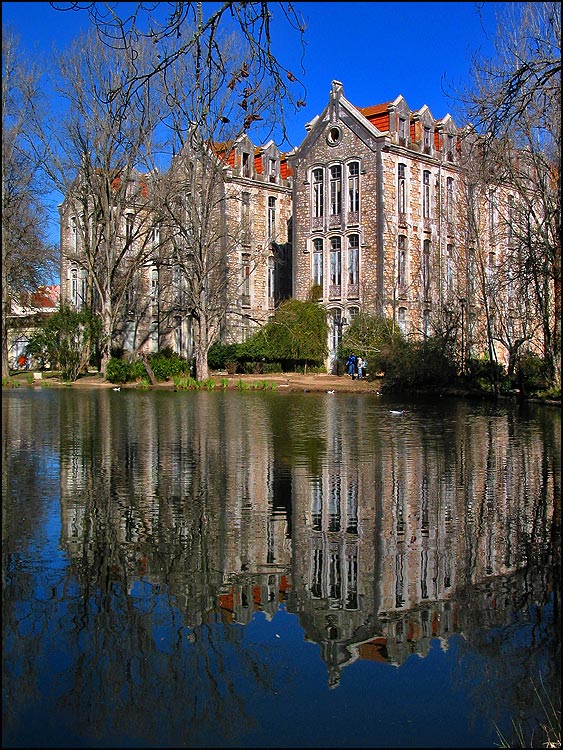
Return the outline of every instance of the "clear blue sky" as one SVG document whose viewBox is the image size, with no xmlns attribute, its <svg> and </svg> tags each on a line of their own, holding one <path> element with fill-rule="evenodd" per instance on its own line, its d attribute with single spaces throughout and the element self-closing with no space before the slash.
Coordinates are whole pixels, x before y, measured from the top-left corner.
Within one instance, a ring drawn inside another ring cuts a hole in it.
<svg viewBox="0 0 563 750">
<path fill-rule="evenodd" d="M 298 2 L 294 5 L 303 13 L 307 24 L 304 81 L 307 87 L 307 106 L 289 120 L 289 134 L 295 146 L 306 136 L 305 124 L 323 110 L 327 103 L 332 80 L 341 80 L 346 98 L 360 108 L 392 100 L 402 93 L 411 109 L 418 109 L 426 103 L 437 120 L 449 112 L 455 118 L 455 105 L 443 92 L 445 86 L 457 85 L 468 76 L 470 54 L 480 49 L 487 55 L 492 53 L 491 41 L 495 34 L 497 12 L 509 3 L 439 2 Z M 47 56 L 53 44 L 61 49 L 89 23 L 86 11 L 64 12 L 54 10 L 48 2 L 2 2 L 2 23 L 13 27 L 30 53 L 36 48 Z M 293 38 L 273 36 L 284 63 L 300 75 L 298 49 Z M 276 10 L 274 6 L 273 28 L 275 33 Z"/>
</svg>

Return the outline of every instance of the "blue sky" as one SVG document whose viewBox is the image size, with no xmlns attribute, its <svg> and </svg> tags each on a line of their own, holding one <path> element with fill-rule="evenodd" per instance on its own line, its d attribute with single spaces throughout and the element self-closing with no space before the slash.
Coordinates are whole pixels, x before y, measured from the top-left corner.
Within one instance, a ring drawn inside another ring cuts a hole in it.
<svg viewBox="0 0 563 750">
<path fill-rule="evenodd" d="M 491 43 L 496 27 L 496 13 L 510 3 L 438 2 L 298 2 L 294 4 L 303 14 L 307 23 L 304 81 L 307 87 L 307 106 L 288 119 L 288 129 L 293 145 L 298 145 L 306 135 L 305 124 L 322 111 L 327 104 L 332 79 L 342 82 L 346 98 L 360 108 L 392 100 L 402 93 L 411 109 L 418 109 L 426 103 L 437 120 L 449 112 L 455 119 L 455 104 L 444 94 L 444 88 L 455 86 L 467 78 L 470 67 L 470 53 L 480 50 L 487 55 L 493 54 Z M 61 48 L 89 24 L 87 12 L 63 12 L 53 9 L 48 2 L 2 2 L 2 24 L 14 27 L 26 49 L 48 55 L 53 44 Z M 286 65 L 300 75 L 298 47 L 294 39 L 281 35 L 275 42 Z M 275 6 L 273 26 L 275 31 L 276 10 Z M 280 144 L 285 151 L 290 146 Z"/>
</svg>

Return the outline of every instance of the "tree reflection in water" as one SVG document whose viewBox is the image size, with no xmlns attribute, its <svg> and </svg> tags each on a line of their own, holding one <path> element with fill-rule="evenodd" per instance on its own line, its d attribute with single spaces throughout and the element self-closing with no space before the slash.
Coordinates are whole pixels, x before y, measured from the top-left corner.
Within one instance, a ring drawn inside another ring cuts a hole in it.
<svg viewBox="0 0 563 750">
<path fill-rule="evenodd" d="M 314 728 L 320 739 L 327 717 L 319 704 L 338 701 L 342 678 L 364 665 L 406 666 L 412 654 L 427 659 L 435 646 L 454 651 L 448 690 L 462 691 L 482 746 L 488 745 L 495 729 L 522 715 L 532 728 L 539 712 L 531 681 L 539 672 L 547 685 L 559 685 L 560 411 L 462 402 L 410 405 L 399 422 L 389 415 L 389 406 L 369 395 L 246 393 L 28 391 L 3 393 L 4 637 L 4 740 L 54 738 L 66 745 L 236 746 L 254 740 L 265 746 L 278 746 L 281 738 L 270 729 L 289 696 L 316 673 L 316 661 L 321 658 L 327 678 L 306 697 L 315 708 L 300 741 Z M 306 664 L 296 659 L 301 647 L 276 632 L 269 641 L 256 636 L 285 613 L 297 619 L 300 641 L 310 645 Z M 390 743 L 398 717 L 388 705 L 389 728 L 369 716 L 356 731 L 358 745 Z M 433 738 L 431 722 L 416 737 Z M 30 711 L 41 732 L 25 725 Z M 335 698 L 321 698 L 328 683 Z M 469 731 L 460 723 L 451 736 Z"/>
</svg>

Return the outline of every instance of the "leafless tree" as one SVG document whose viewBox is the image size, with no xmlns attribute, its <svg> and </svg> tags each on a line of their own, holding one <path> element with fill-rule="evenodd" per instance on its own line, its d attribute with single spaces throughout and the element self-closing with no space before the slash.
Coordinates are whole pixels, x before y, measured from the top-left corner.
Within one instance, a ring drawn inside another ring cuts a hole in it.
<svg viewBox="0 0 563 750">
<path fill-rule="evenodd" d="M 514 222 L 514 244 L 522 260 L 520 268 L 525 270 L 530 288 L 534 293 L 542 324 L 544 356 L 554 381 L 560 383 L 561 373 L 561 245 L 560 241 L 561 195 L 560 171 L 561 143 L 561 7 L 558 2 L 503 4 L 498 19 L 494 59 L 486 59 L 474 54 L 471 80 L 465 88 L 454 93 L 466 118 L 484 138 L 479 141 L 479 157 L 492 180 L 500 179 L 515 186 L 518 196 L 518 214 L 522 220 Z"/>
<path fill-rule="evenodd" d="M 221 41 L 224 70 L 212 72 L 201 70 L 199 55 L 182 57 L 169 67 L 161 81 L 170 110 L 166 123 L 173 150 L 177 152 L 170 169 L 161 179 L 159 212 L 166 242 L 166 262 L 168 266 L 168 309 L 172 316 L 187 317 L 191 327 L 195 373 L 200 380 L 208 377 L 207 353 L 228 326 L 229 318 L 236 315 L 236 300 L 240 297 L 242 281 L 241 249 L 246 227 L 242 216 L 242 194 L 239 186 L 229 179 L 229 158 L 239 137 L 244 137 L 249 112 L 230 96 L 229 83 L 244 66 L 236 49 L 236 38 Z M 261 87 L 253 69 L 249 67 L 246 71 L 247 97 L 255 117 L 266 109 L 270 93 Z M 246 260 L 250 274 L 263 261 L 267 247 L 249 246 Z"/>
<path fill-rule="evenodd" d="M 266 120 L 282 134 L 278 142 L 290 141 L 286 132 L 285 113 L 289 108 L 295 110 L 305 105 L 306 89 L 300 77 L 304 72 L 303 66 L 305 21 L 295 4 L 282 2 L 237 2 L 229 1 L 215 4 L 198 2 L 138 3 L 131 4 L 90 2 L 51 2 L 54 8 L 65 12 L 80 11 L 87 13 L 100 39 L 108 46 L 126 53 L 129 58 L 128 74 L 120 79 L 107 94 L 109 100 L 126 109 L 138 98 L 146 84 L 156 77 L 167 76 L 169 70 L 184 57 L 195 61 L 195 66 L 212 79 L 223 79 L 228 72 L 230 60 L 224 56 L 221 35 L 236 32 L 245 55 L 243 66 L 233 72 L 227 82 L 231 98 L 247 108 L 247 122 L 249 126 L 254 122 L 253 116 Z M 267 106 L 271 118 L 264 117 L 264 111 L 254 110 L 248 93 L 247 74 L 253 68 L 259 88 L 271 92 Z M 302 53 L 297 70 L 284 61 L 288 37 L 300 40 Z M 156 53 L 152 58 L 139 59 L 137 52 L 140 42 L 149 40 Z M 284 42 L 274 42 L 275 36 Z M 282 37 L 285 29 L 290 35 Z"/>
<path fill-rule="evenodd" d="M 37 138 L 46 150 L 45 167 L 53 183 L 65 197 L 61 210 L 62 251 L 67 263 L 65 270 L 73 267 L 86 278 L 82 298 L 71 300 L 77 305 L 89 305 L 101 315 L 103 329 L 99 364 L 103 373 L 124 323 L 124 317 L 130 309 L 136 281 L 144 275 L 155 251 L 154 218 L 149 206 L 152 191 L 157 180 L 154 157 L 154 134 L 161 115 L 158 88 L 148 85 L 138 94 L 140 105 L 125 109 L 108 97 L 108 92 L 130 75 L 129 60 L 122 53 L 103 44 L 91 33 L 76 40 L 58 59 L 57 89 L 66 106 L 51 119 L 37 124 Z M 150 49 L 138 47 L 137 53 L 139 61 L 152 54 Z"/>
<path fill-rule="evenodd" d="M 40 182 L 39 161 L 31 146 L 31 133 L 30 122 L 32 114 L 40 108 L 41 94 L 40 82 L 41 72 L 38 67 L 29 64 L 19 47 L 19 42 L 13 31 L 3 28 L 2 37 L 2 377 L 9 376 L 8 343 L 8 319 L 13 301 L 24 292 L 31 292 L 49 281 L 52 274 L 56 256 L 56 249 L 49 246 L 45 233 L 46 213 L 44 187 Z"/>
</svg>

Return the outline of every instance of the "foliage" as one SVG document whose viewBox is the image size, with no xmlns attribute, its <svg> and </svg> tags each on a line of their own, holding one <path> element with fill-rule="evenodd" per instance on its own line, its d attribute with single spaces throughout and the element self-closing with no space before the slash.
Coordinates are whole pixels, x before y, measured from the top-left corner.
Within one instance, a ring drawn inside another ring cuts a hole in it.
<svg viewBox="0 0 563 750">
<path fill-rule="evenodd" d="M 396 351 L 400 351 L 404 343 L 404 339 L 401 331 L 393 321 L 381 316 L 371 316 L 363 312 L 356 316 L 345 330 L 339 354 L 344 361 L 350 354 L 355 353 L 367 360 L 369 372 L 374 374 L 383 372 Z"/>
<path fill-rule="evenodd" d="M 294 363 L 321 363 L 327 355 L 327 345 L 328 327 L 325 310 L 315 302 L 290 299 L 282 303 L 271 320 L 253 337 L 254 341 L 247 342 L 252 352 L 264 352 L 263 356 L 268 360 L 275 361 L 284 361 Z"/>
<path fill-rule="evenodd" d="M 424 390 L 449 386 L 456 380 L 457 374 L 455 359 L 452 355 L 450 348 L 440 336 L 434 336 L 421 341 L 403 341 L 389 350 L 388 356 L 381 361 L 384 373 L 383 388 L 387 390 L 403 390 L 416 389 Z"/>
<path fill-rule="evenodd" d="M 466 380 L 470 382 L 484 392 L 491 392 L 498 389 L 501 384 L 507 385 L 506 370 L 502 364 L 486 358 L 472 358 L 467 361 L 465 374 Z"/>
<path fill-rule="evenodd" d="M 168 348 L 158 353 L 154 353 L 149 356 L 149 364 L 153 372 L 156 379 L 160 382 L 172 379 L 174 376 L 185 375 L 190 375 L 191 370 L 190 363 L 184 358 L 183 358 Z"/>
<path fill-rule="evenodd" d="M 199 382 L 190 376 L 173 376 L 172 380 L 174 384 L 175 390 L 199 390 L 200 385 Z"/>
<path fill-rule="evenodd" d="M 26 348 L 26 354 L 43 362 L 49 362 L 51 366 L 60 369 L 62 378 L 71 382 L 76 380 L 81 372 L 86 368 L 95 345 L 99 338 L 101 329 L 101 323 L 99 317 L 93 314 L 88 309 L 76 310 L 71 305 L 62 305 L 60 309 L 45 321 L 40 331 L 32 336 Z"/>
<path fill-rule="evenodd" d="M 515 376 L 515 385 L 526 395 L 532 395 L 548 389 L 550 384 L 548 366 L 544 359 L 532 353 L 525 353 L 519 360 L 517 364 Z"/>
<path fill-rule="evenodd" d="M 57 262 L 56 249 L 49 246 L 46 234 L 47 211 L 43 201 L 44 191 L 39 177 L 44 155 L 38 142 L 30 137 L 30 119 L 33 113 L 41 110 L 41 70 L 22 50 L 19 40 L 12 30 L 3 28 L 2 33 L 2 277 L 2 376 L 9 376 L 8 343 L 8 320 L 12 301 L 18 300 L 25 294 L 34 292 L 54 276 Z"/>
<path fill-rule="evenodd" d="M 327 352 L 326 343 L 328 331 L 325 311 L 318 303 L 297 301 L 292 299 L 283 303 L 269 322 L 243 343 L 235 344 L 214 343 L 209 349 L 208 358 L 209 367 L 214 370 L 226 369 L 231 374 L 238 372 L 249 374 L 271 373 L 302 369 L 306 365 L 309 371 L 324 370 L 322 362 Z"/>
</svg>

